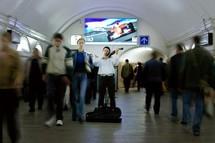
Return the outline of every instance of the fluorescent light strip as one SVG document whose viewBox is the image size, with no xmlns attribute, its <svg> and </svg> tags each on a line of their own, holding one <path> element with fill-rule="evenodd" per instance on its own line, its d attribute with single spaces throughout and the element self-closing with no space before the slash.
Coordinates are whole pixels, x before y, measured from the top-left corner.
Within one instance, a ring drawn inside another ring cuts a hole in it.
<svg viewBox="0 0 215 143">
<path fill-rule="evenodd" d="M 118 42 L 86 42 L 86 45 L 137 45 L 137 43 L 132 43 Z"/>
</svg>

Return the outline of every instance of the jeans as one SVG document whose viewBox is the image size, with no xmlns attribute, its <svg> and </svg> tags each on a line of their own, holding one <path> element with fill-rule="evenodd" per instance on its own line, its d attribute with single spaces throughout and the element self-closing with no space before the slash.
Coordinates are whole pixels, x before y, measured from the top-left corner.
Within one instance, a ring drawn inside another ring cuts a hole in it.
<svg viewBox="0 0 215 143">
<path fill-rule="evenodd" d="M 178 116 L 178 112 L 177 105 L 178 96 L 179 96 L 183 94 L 175 89 L 171 89 L 170 93 L 171 97 L 171 104 L 172 104 L 171 108 L 172 106 L 171 111 L 171 116 L 176 117 Z"/>
<path fill-rule="evenodd" d="M 184 116 L 185 114 L 184 118 L 187 123 L 191 123 L 192 122 L 192 128 L 194 132 L 196 131 L 200 131 L 201 121 L 202 123 L 203 111 L 203 100 L 204 100 L 203 96 L 200 91 L 192 91 L 186 90 L 188 91 L 185 91 L 183 96 Z M 194 103 L 195 109 L 194 114 L 193 114 L 191 114 L 190 107 L 191 107 L 192 99 L 195 99 L 193 100 L 195 104 Z M 193 115 L 193 117 L 192 119 L 192 115 Z M 193 121 L 191 120 L 193 119 L 194 120 Z"/>
<path fill-rule="evenodd" d="M 73 77 L 72 87 L 73 95 L 74 98 L 73 98 L 75 106 L 75 109 L 72 110 L 76 110 L 75 114 L 77 114 L 72 116 L 76 116 L 77 117 L 73 117 L 73 119 L 78 117 L 79 118 L 83 119 L 84 117 L 84 108 L 85 98 L 87 87 L 88 80 L 87 75 L 86 73 L 75 73 Z M 73 112 L 74 114 L 74 111 Z"/>
<path fill-rule="evenodd" d="M 53 116 L 56 112 L 56 119 L 59 120 L 63 120 L 63 102 L 66 90 L 66 84 L 63 80 L 62 76 L 50 75 L 48 75 L 47 88 L 48 104 L 48 106 L 49 118 Z M 55 108 L 55 104 L 56 106 L 56 111 Z"/>
</svg>

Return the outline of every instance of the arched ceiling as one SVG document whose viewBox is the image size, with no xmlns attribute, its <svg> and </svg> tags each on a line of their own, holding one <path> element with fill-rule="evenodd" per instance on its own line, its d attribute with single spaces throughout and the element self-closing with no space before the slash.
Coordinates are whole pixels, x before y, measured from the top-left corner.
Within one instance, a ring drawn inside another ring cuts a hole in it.
<svg viewBox="0 0 215 143">
<path fill-rule="evenodd" d="M 203 18 L 209 19 L 209 17 L 215 18 L 215 7 L 214 9 L 215 1 L 213 0 L 148 0 L 0 0 L 0 13 L 13 16 L 18 18 L 22 22 L 27 25 L 31 27 L 35 30 L 45 35 L 50 36 L 55 32 L 61 28 L 69 19 L 79 18 L 90 11 L 97 10 L 95 9 L 101 10 L 103 9 L 108 10 L 108 9 L 112 10 L 113 9 L 126 12 L 136 16 L 136 17 L 141 18 L 153 26 L 157 30 L 161 33 L 166 40 L 170 40 L 175 38 L 185 32 L 201 24 Z"/>
</svg>

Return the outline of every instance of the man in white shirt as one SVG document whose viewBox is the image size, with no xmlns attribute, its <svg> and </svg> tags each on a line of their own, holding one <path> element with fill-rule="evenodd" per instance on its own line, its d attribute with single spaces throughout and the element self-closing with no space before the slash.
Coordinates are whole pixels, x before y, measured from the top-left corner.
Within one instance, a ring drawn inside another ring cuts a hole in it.
<svg viewBox="0 0 215 143">
<path fill-rule="evenodd" d="M 99 108 L 105 107 L 104 106 L 104 98 L 106 91 L 106 87 L 108 90 L 108 95 L 109 93 L 111 108 L 115 109 L 114 108 L 116 107 L 115 98 L 115 71 L 114 67 L 118 65 L 119 64 L 119 60 L 118 56 L 115 56 L 111 57 L 110 54 L 110 48 L 108 47 L 104 47 L 103 50 L 103 57 L 101 58 L 95 58 L 93 61 L 94 65 L 99 68 L 98 72 L 99 78 L 99 102 L 98 104 Z M 118 55 L 118 51 L 121 49 L 116 49 L 118 50 L 115 50 L 116 55 Z"/>
</svg>

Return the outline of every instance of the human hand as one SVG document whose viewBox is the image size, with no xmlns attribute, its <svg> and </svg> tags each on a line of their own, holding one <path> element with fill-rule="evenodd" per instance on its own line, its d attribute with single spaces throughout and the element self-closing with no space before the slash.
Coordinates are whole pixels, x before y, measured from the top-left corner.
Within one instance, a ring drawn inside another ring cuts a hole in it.
<svg viewBox="0 0 215 143">
<path fill-rule="evenodd" d="M 70 85 L 70 81 L 68 77 L 64 76 L 63 77 L 63 81 L 66 85 Z"/>
</svg>

